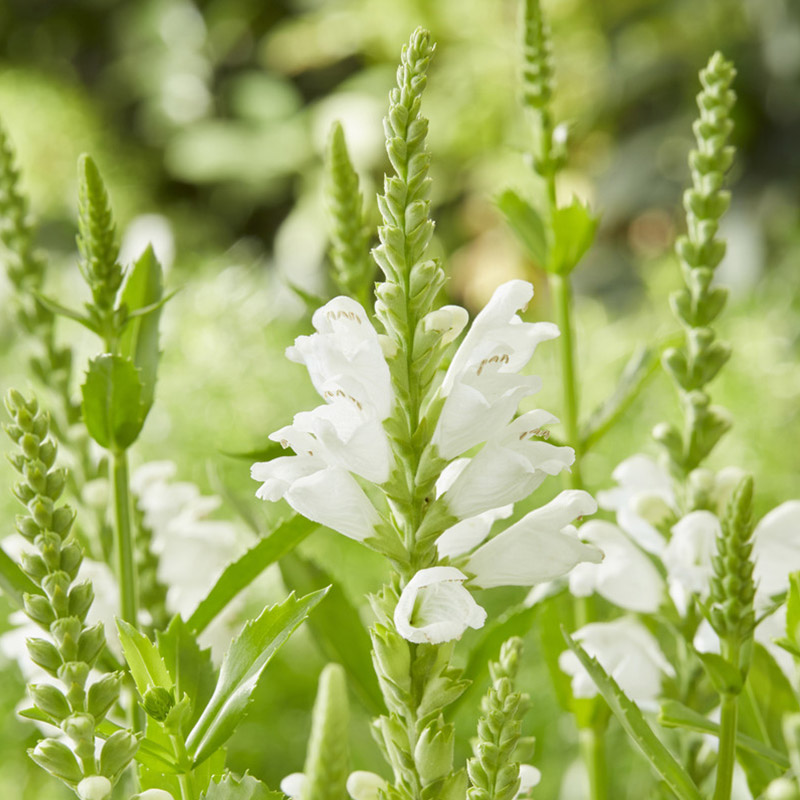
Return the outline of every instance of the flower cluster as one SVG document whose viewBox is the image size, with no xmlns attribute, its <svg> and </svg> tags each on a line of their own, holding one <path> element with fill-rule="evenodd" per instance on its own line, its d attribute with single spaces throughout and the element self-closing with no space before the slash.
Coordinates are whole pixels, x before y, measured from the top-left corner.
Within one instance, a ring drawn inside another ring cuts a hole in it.
<svg viewBox="0 0 800 800">
<path fill-rule="evenodd" d="M 514 503 L 528 496 L 548 477 L 569 468 L 574 459 L 574 450 L 547 443 L 548 426 L 558 421 L 544 410 L 531 410 L 515 418 L 519 402 L 541 388 L 541 378 L 521 374 L 539 343 L 555 338 L 559 332 L 553 324 L 524 322 L 518 314 L 532 298 L 533 287 L 519 279 L 500 286 L 472 324 L 452 358 L 433 402 L 429 403 L 432 433 L 425 458 L 440 465 L 435 495 L 429 499 L 428 518 L 446 524 L 436 534 L 437 563 L 421 566 L 405 585 L 394 615 L 395 628 L 410 642 L 440 643 L 458 638 L 466 628 L 483 626 L 485 615 L 465 587 L 530 586 L 565 574 L 580 562 L 600 562 L 601 551 L 578 540 L 572 522 L 596 510 L 595 501 L 584 491 L 566 491 L 490 539 L 493 523 L 510 515 Z M 397 405 L 384 350 L 392 349 L 376 331 L 363 307 L 351 298 L 337 297 L 318 310 L 312 320 L 316 333 L 298 338 L 287 357 L 305 365 L 313 384 L 325 403 L 310 411 L 296 414 L 292 423 L 270 437 L 296 453 L 252 466 L 252 477 L 263 483 L 256 495 L 265 500 L 285 499 L 298 513 L 397 559 L 400 535 L 393 518 L 387 483 L 396 479 L 396 463 L 387 423 Z M 457 337 L 468 318 L 463 308 L 448 307 L 431 312 L 419 325 L 425 331 L 437 331 L 446 344 Z"/>
</svg>

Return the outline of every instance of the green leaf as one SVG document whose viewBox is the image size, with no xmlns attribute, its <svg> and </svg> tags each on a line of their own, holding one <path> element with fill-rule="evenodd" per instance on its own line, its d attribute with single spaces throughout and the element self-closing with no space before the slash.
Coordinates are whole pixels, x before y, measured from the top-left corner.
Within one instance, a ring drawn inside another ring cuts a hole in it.
<svg viewBox="0 0 800 800">
<path fill-rule="evenodd" d="M 551 222 L 552 240 L 547 267 L 548 271 L 566 276 L 571 272 L 592 244 L 599 220 L 592 216 L 588 208 L 577 199 L 573 199 L 572 204 L 556 209 L 553 213 Z"/>
<path fill-rule="evenodd" d="M 139 370 L 142 386 L 142 396 L 143 413 L 145 417 L 153 402 L 155 390 L 158 364 L 160 356 L 159 341 L 160 302 L 163 296 L 163 283 L 162 268 L 149 245 L 146 250 L 128 273 L 121 291 L 120 302 L 126 306 L 129 319 L 120 339 L 120 353 L 131 360 Z M 131 313 L 149 306 L 156 306 L 144 315 L 130 319 Z"/>
<path fill-rule="evenodd" d="M 790 683 L 768 651 L 761 644 L 754 644 L 752 661 L 744 689 L 739 699 L 739 731 L 781 752 L 786 752 L 786 744 L 782 725 L 785 715 L 800 710 L 800 706 Z M 739 760 L 745 772 L 750 790 L 754 797 L 760 796 L 770 782 L 779 776 L 782 771 L 747 752 L 740 754 Z"/>
<path fill-rule="evenodd" d="M 91 319 L 77 311 L 70 309 L 47 297 L 37 292 L 31 292 L 42 306 L 53 314 L 74 320 L 94 333 L 100 335 L 99 329 Z"/>
<path fill-rule="evenodd" d="M 282 603 L 268 608 L 257 618 L 246 623 L 241 632 L 233 641 L 223 660 L 218 681 L 213 696 L 187 738 L 187 748 L 196 765 L 210 756 L 226 742 L 244 716 L 252 694 L 266 666 L 277 651 L 326 594 L 326 590 L 322 590 L 297 600 L 293 593 Z"/>
<path fill-rule="evenodd" d="M 695 651 L 698 658 L 703 665 L 713 686 L 719 694 L 734 693 L 738 694 L 741 690 L 743 683 L 743 678 L 740 670 L 724 659 L 721 655 L 714 653 L 707 653 Z"/>
<path fill-rule="evenodd" d="M 677 701 L 668 700 L 661 703 L 658 720 L 663 727 L 674 728 L 681 728 L 719 737 L 720 729 L 719 723 L 713 721 Z M 744 750 L 770 762 L 784 770 L 789 769 L 790 765 L 787 755 L 745 734 L 737 732 L 737 750 Z"/>
<path fill-rule="evenodd" d="M 213 782 L 205 793 L 201 796 L 200 800 L 284 800 L 284 795 L 280 792 L 271 791 L 261 782 L 247 774 L 239 779 L 228 773 L 217 782 Z"/>
<path fill-rule="evenodd" d="M 124 450 L 136 440 L 144 422 L 143 410 L 141 400 L 143 388 L 139 373 L 132 361 L 117 355 L 105 354 L 90 361 L 85 383 L 81 387 L 83 399 L 82 407 L 83 419 L 92 438 L 105 449 Z"/>
<path fill-rule="evenodd" d="M 0 546 L 0 587 L 7 597 L 16 608 L 23 608 L 23 594 L 42 594 L 41 589 L 33 583 L 14 560 Z"/>
<path fill-rule="evenodd" d="M 284 454 L 285 451 L 281 444 L 277 442 L 268 441 L 263 446 L 247 451 L 228 451 L 222 450 L 221 453 L 231 458 L 243 460 L 250 462 L 257 461 L 270 461 Z"/>
<path fill-rule="evenodd" d="M 504 216 L 507 222 L 527 251 L 530 257 L 544 268 L 548 263 L 548 244 L 545 226 L 541 216 L 531 205 L 514 191 L 509 189 L 502 193 L 496 200 L 496 204 Z"/>
<path fill-rule="evenodd" d="M 237 560 L 227 566 L 209 593 L 200 603 L 187 621 L 187 627 L 197 633 L 202 632 L 239 592 L 247 586 L 267 568 L 293 550 L 297 545 L 318 528 L 318 524 L 297 515 L 282 523 L 275 531 L 252 547 Z"/>
<path fill-rule="evenodd" d="M 210 649 L 201 649 L 189 626 L 179 616 L 175 616 L 165 631 L 158 631 L 156 635 L 158 650 L 176 687 L 176 696 L 180 698 L 187 694 L 192 704 L 192 712 L 188 719 L 188 726 L 194 725 L 213 694 L 217 676 L 212 663 Z"/>
<path fill-rule="evenodd" d="M 687 772 L 655 734 L 639 709 L 622 691 L 615 680 L 603 668 L 595 658 L 589 656 L 583 648 L 569 636 L 568 632 L 562 631 L 568 646 L 577 657 L 592 679 L 622 726 L 648 760 L 653 768 L 680 800 L 702 800 L 702 796 Z"/>
<path fill-rule="evenodd" d="M 800 649 L 800 572 L 795 572 L 789 576 L 790 584 L 787 601 L 786 624 L 786 630 L 787 638 L 794 644 L 797 649 Z"/>
<path fill-rule="evenodd" d="M 350 601 L 342 589 L 323 568 L 294 553 L 282 560 L 280 567 L 286 586 L 302 595 L 325 586 L 331 587 L 325 600 L 309 620 L 308 627 L 326 659 L 340 664 L 344 667 L 353 688 L 368 711 L 375 716 L 385 713 L 385 708 L 372 665 L 371 642 L 357 609 Z"/>
<path fill-rule="evenodd" d="M 116 622 L 120 640 L 125 658 L 139 693 L 142 696 L 150 686 L 161 687 L 171 690 L 174 684 L 166 665 L 157 648 L 148 638 L 124 620 L 117 618 Z"/>
</svg>

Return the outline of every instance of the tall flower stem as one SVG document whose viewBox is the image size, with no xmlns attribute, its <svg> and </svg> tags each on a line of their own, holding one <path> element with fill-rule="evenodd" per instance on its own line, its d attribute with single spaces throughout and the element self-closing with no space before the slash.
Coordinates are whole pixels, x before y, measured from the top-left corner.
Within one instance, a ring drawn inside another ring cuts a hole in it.
<svg viewBox="0 0 800 800">
<path fill-rule="evenodd" d="M 129 482 L 129 474 L 126 451 L 114 452 L 113 459 L 114 509 L 116 542 L 116 558 L 118 578 L 120 585 L 120 607 L 122 619 L 136 626 L 138 614 L 138 603 L 136 573 L 133 544 L 132 521 L 132 509 Z"/>
<path fill-rule="evenodd" d="M 607 789 L 608 783 L 605 741 L 602 731 L 601 732 L 595 726 L 582 729 L 579 734 L 580 747 L 584 763 L 586 767 L 589 789 L 589 800 L 605 800 L 608 795 Z"/>
<path fill-rule="evenodd" d="M 723 698 L 721 709 L 720 726 L 719 751 L 716 782 L 713 800 L 727 800 L 731 797 L 736 747 L 736 738 L 738 719 L 738 696 L 734 694 L 726 694 Z"/>
</svg>

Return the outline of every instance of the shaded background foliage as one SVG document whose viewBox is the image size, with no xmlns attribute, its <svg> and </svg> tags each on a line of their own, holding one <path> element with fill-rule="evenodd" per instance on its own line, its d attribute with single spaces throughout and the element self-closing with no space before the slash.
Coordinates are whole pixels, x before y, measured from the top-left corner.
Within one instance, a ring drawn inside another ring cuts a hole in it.
<svg viewBox="0 0 800 800">
<path fill-rule="evenodd" d="M 253 495 L 246 463 L 222 453 L 255 450 L 296 410 L 313 402 L 304 370 L 283 360 L 282 350 L 307 324 L 304 305 L 286 286 L 287 280 L 322 296 L 329 290 L 325 280 L 326 218 L 321 196 L 321 154 L 331 121 L 341 118 L 372 212 L 384 165 L 381 122 L 400 44 L 417 24 L 428 27 L 439 44 L 424 105 L 431 127 L 437 248 L 447 255 L 451 295 L 474 311 L 498 282 L 517 275 L 532 278 L 539 289 L 533 315 L 551 319 L 544 283 L 503 224 L 492 198 L 509 185 L 534 198 L 539 188 L 522 167 L 529 141 L 518 99 L 518 3 L 463 0 L 205 0 L 4 0 L 0 5 L 0 114 L 15 145 L 40 228 L 40 244 L 52 253 L 51 283 L 61 292 L 75 294 L 75 159 L 80 152 L 92 151 L 108 180 L 117 217 L 131 242 L 148 233 L 173 242 L 175 260 L 169 283 L 184 287 L 164 314 L 165 348 L 157 404 L 145 429 L 140 457 L 175 459 L 181 474 L 208 489 L 215 473 L 247 503 Z M 800 5 L 787 0 L 565 0 L 549 4 L 555 47 L 558 118 L 570 121 L 570 164 L 561 189 L 588 199 L 603 216 L 597 245 L 575 276 L 579 297 L 579 352 L 587 411 L 610 391 L 633 343 L 669 335 L 673 328 L 665 297 L 680 281 L 670 249 L 680 224 L 698 69 L 716 48 L 734 60 L 739 72 L 733 205 L 723 224 L 730 248 L 720 274 L 735 292 L 720 326 L 734 346 L 734 359 L 714 391 L 738 422 L 715 457 L 755 471 L 762 510 L 796 494 L 800 453 L 788 431 L 798 431 L 800 385 L 800 225 Z M 232 745 L 232 763 L 276 784 L 282 774 L 300 767 L 320 654 L 309 635 L 289 647 L 259 695 L 258 708 Z M 622 426 L 586 462 L 590 487 L 606 486 L 615 463 L 649 444 L 649 428 L 674 408 L 671 388 L 657 376 Z M 38 797 L 44 783 L 18 748 L 27 730 L 9 716 L 22 684 L 9 664 L 0 693 L 0 789 L 26 784 L 24 798 Z M 538 736 L 544 777 L 539 796 L 553 798 L 574 754 L 574 734 L 558 725 L 555 699 L 540 688 L 528 724 Z M 303 543 L 303 553 L 327 566 L 354 602 L 378 585 L 370 555 L 324 532 Z M 25 385 L 20 345 L 6 315 L 0 317 L 0 384 Z M 638 797 L 648 779 L 636 760 L 615 776 L 614 797 Z M 547 384 L 537 403 L 559 413 L 554 351 L 538 359 Z M 362 709 L 353 722 L 356 766 L 367 767 L 373 754 Z M 534 636 L 528 636 L 526 679 L 547 687 Z M 64 322 L 63 337 L 86 349 L 81 333 Z M 13 527 L 8 493 L 1 500 L 5 534 Z M 520 597 L 511 591 L 488 602 L 496 610 Z M 561 797 L 580 797 L 567 777 Z M 258 504 L 255 515 L 279 514 Z"/>
</svg>

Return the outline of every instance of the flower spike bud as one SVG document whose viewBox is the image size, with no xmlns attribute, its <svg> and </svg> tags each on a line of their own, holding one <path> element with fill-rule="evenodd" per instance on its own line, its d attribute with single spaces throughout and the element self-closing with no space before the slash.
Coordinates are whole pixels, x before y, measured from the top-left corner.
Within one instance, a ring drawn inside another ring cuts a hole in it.
<svg viewBox="0 0 800 800">
<path fill-rule="evenodd" d="M 365 303 L 371 295 L 371 282 L 375 267 L 368 250 L 368 236 L 364 215 L 363 198 L 359 188 L 359 179 L 350 159 L 342 126 L 338 121 L 332 127 L 328 143 L 326 163 L 327 173 L 326 194 L 328 207 L 332 221 L 330 255 L 332 264 L 334 281 L 341 291 Z"/>
<path fill-rule="evenodd" d="M 552 47 L 549 27 L 542 13 L 540 0 L 524 0 L 523 9 L 523 30 L 524 34 L 523 51 L 524 56 L 523 69 L 523 93 L 526 104 L 535 109 L 541 110 L 547 107 L 552 97 L 553 89 Z"/>
<path fill-rule="evenodd" d="M 344 797 L 348 775 L 348 720 L 349 716 L 345 672 L 340 665 L 331 663 L 324 668 L 320 676 L 318 692 L 312 716 L 312 727 L 304 770 L 305 780 L 300 795 L 300 800 L 339 800 Z"/>
</svg>

